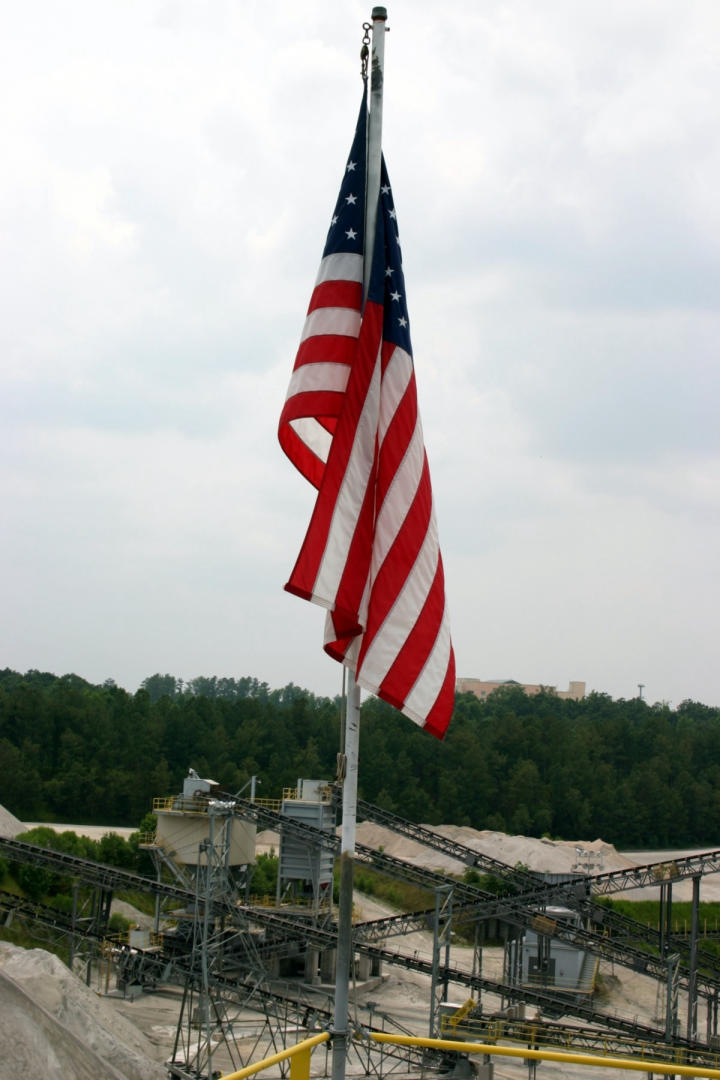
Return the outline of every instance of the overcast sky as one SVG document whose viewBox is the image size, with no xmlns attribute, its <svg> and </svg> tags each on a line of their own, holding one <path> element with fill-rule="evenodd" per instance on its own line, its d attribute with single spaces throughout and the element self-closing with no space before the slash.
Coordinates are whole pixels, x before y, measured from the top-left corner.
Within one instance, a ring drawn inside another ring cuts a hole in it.
<svg viewBox="0 0 720 1080">
<path fill-rule="evenodd" d="M 95 683 L 110 677 L 131 691 L 149 674 L 255 676 L 276 688 L 292 681 L 322 695 L 340 692 L 340 667 L 321 652 L 324 612 L 283 592 L 309 519 L 314 494 L 276 444 L 277 423 L 359 106 L 361 26 L 372 8 L 352 1 L 33 0 L 5 7 L 0 43 L 1 139 L 0 499 L 0 666 L 76 673 Z M 686 697 L 720 706 L 720 423 L 720 4 L 715 0 L 444 0 L 395 0 L 389 5 L 383 141 L 398 213 L 421 409 L 434 489 L 459 675 L 566 686 L 571 678 L 610 695 L 679 703 Z"/>
</svg>

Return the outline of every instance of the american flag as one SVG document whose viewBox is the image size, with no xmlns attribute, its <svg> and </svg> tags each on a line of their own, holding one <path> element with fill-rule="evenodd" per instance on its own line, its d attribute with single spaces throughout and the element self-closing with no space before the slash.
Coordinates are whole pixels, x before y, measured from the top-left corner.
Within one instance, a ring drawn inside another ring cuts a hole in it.
<svg viewBox="0 0 720 1080">
<path fill-rule="evenodd" d="M 310 525 L 286 589 L 327 609 L 324 649 L 354 671 L 358 684 L 385 700 L 435 736 L 443 738 L 453 709 L 455 668 L 428 465 L 418 409 L 401 255 L 391 188 L 383 159 L 375 244 L 367 299 L 363 308 L 366 131 L 367 111 L 364 100 L 316 281 L 279 426 L 279 442 L 295 466 L 319 490 Z"/>
</svg>

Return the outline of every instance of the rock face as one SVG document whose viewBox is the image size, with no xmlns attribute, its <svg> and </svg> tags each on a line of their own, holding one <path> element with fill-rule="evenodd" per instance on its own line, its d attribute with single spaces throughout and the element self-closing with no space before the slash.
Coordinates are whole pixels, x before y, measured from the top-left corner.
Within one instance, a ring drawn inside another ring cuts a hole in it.
<svg viewBox="0 0 720 1080">
<path fill-rule="evenodd" d="M 100 1076 L 114 1080 L 166 1080 L 166 1070 L 152 1058 L 153 1047 L 145 1036 L 92 991 L 55 956 L 40 949 L 26 950 L 0 941 L 0 1080 L 14 1080 L 23 1075 L 41 1076 L 49 1080 L 97 1080 Z"/>
</svg>

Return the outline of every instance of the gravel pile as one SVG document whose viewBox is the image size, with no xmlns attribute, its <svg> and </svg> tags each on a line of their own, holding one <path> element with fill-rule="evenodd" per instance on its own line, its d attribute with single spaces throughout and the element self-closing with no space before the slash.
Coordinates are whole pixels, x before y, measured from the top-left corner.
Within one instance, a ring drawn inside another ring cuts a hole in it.
<svg viewBox="0 0 720 1080">
<path fill-rule="evenodd" d="M 14 1080 L 23 1075 L 41 1076 L 46 1080 L 97 1080 L 102 1077 L 112 1080 L 166 1080 L 166 1072 L 162 1065 L 152 1059 L 153 1046 L 139 1030 L 90 989 L 55 956 L 41 949 L 26 950 L 0 941 L 0 1080 Z"/>
<path fill-rule="evenodd" d="M 26 826 L 4 807 L 0 805 L 0 837 L 12 839 L 26 831 Z"/>
</svg>

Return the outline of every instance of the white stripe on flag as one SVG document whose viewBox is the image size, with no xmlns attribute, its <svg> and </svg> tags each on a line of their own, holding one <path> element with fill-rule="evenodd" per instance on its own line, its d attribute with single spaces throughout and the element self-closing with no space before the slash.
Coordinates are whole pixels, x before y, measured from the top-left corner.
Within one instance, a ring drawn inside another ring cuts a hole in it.
<svg viewBox="0 0 720 1080">
<path fill-rule="evenodd" d="M 301 393 L 319 391 L 328 391 L 344 393 L 347 385 L 350 369 L 347 364 L 339 364 L 324 362 L 311 362 L 300 366 L 294 370 L 291 377 L 287 395 L 287 401 L 296 394 Z"/>
<path fill-rule="evenodd" d="M 447 607 L 445 607 L 442 621 L 435 644 L 415 684 L 405 700 L 404 708 L 409 716 L 419 724 L 423 725 L 436 700 L 445 678 L 451 650 L 451 639 Z"/>
<path fill-rule="evenodd" d="M 354 671 L 356 669 L 359 650 L 362 639 L 360 634 L 352 638 L 343 656 L 342 663 L 347 667 Z M 337 635 L 334 625 L 331 611 L 328 611 L 325 618 L 324 639 L 324 645 L 337 640 Z"/>
<path fill-rule="evenodd" d="M 439 555 L 437 533 L 433 516 L 414 565 L 381 626 L 378 630 L 364 657 L 362 668 L 364 676 L 375 680 L 380 685 L 390 669 L 412 629 L 430 591 L 435 577 Z"/>
<path fill-rule="evenodd" d="M 313 417 L 293 419 L 289 425 L 295 432 L 304 445 L 309 449 L 322 461 L 326 463 L 329 453 L 332 437 L 329 431 Z"/>
<path fill-rule="evenodd" d="M 421 480 L 425 457 L 422 428 L 418 416 L 416 426 L 409 444 L 387 491 L 376 520 L 373 560 L 374 574 L 377 574 L 398 534 L 405 526 L 405 519 L 415 497 Z"/>
<path fill-rule="evenodd" d="M 383 385 L 378 430 L 378 439 L 381 446 L 389 426 L 405 393 L 412 374 L 413 368 L 412 360 L 408 353 L 400 348 L 396 347 L 386 367 L 383 377 Z"/>
<path fill-rule="evenodd" d="M 340 488 L 335 501 L 325 549 L 313 588 L 313 596 L 334 599 L 347 561 L 360 510 L 364 500 L 374 460 L 375 436 L 377 429 L 378 400 L 380 389 L 380 350 L 379 348 L 373 372 L 356 429 L 353 444 Z"/>
<path fill-rule="evenodd" d="M 301 343 L 314 336 L 321 336 L 334 335 L 358 338 L 361 322 L 360 312 L 344 307 L 320 307 L 309 313 L 306 319 L 301 338 Z"/>
<path fill-rule="evenodd" d="M 331 280 L 343 280 L 357 282 L 363 282 L 363 255 L 351 253 L 338 253 L 325 256 L 321 261 L 315 284 L 316 286 Z"/>
</svg>

